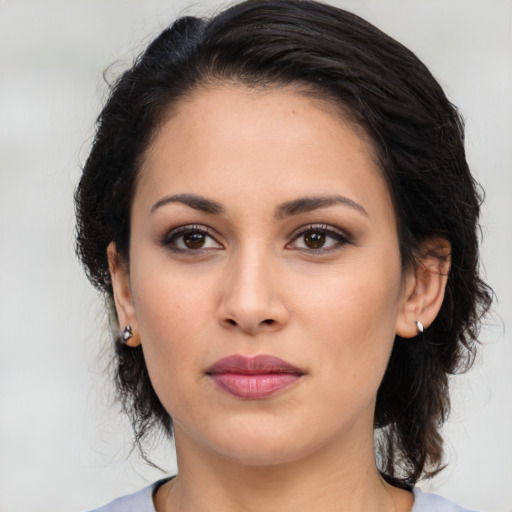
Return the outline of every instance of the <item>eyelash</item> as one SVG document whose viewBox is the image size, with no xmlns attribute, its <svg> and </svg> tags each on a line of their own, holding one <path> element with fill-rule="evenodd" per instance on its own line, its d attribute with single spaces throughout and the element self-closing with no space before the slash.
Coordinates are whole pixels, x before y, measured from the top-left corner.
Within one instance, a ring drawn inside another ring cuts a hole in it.
<svg viewBox="0 0 512 512">
<path fill-rule="evenodd" d="M 309 233 L 319 233 L 335 240 L 337 242 L 330 246 L 317 248 L 299 248 L 296 250 L 300 250 L 304 252 L 317 254 L 320 253 L 326 253 L 337 249 L 345 245 L 352 243 L 352 236 L 345 231 L 342 231 L 325 224 L 312 224 L 300 229 L 300 230 L 292 235 L 292 241 L 287 246 L 287 247 Z"/>
<path fill-rule="evenodd" d="M 185 225 L 174 229 L 165 235 L 160 244 L 168 248 L 174 252 L 181 253 L 195 253 L 204 252 L 212 248 L 200 248 L 194 249 L 190 248 L 186 249 L 177 247 L 176 242 L 179 238 L 189 234 L 200 234 L 208 237 L 215 241 L 216 244 L 220 245 L 210 233 L 210 229 L 201 225 Z"/>
<path fill-rule="evenodd" d="M 310 248 L 304 247 L 295 249 L 300 251 L 314 254 L 325 253 L 335 250 L 347 244 L 352 244 L 352 238 L 349 233 L 336 229 L 331 226 L 324 224 L 311 224 L 302 228 L 291 236 L 292 241 L 286 244 L 287 248 L 309 233 L 321 234 L 336 241 L 337 242 L 328 247 Z M 177 247 L 176 241 L 180 238 L 188 234 L 199 234 L 208 237 L 221 247 L 221 244 L 210 234 L 211 230 L 203 225 L 185 225 L 174 229 L 167 233 L 161 241 L 161 245 L 169 249 L 174 252 L 182 254 L 200 254 L 209 251 L 219 249 L 210 247 L 186 248 Z"/>
</svg>

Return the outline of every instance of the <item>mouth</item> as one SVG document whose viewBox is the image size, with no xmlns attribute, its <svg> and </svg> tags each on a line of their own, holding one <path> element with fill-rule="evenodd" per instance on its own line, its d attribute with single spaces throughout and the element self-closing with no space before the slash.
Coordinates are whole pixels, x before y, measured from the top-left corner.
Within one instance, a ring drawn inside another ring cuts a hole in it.
<svg viewBox="0 0 512 512">
<path fill-rule="evenodd" d="M 305 372 L 281 359 L 270 355 L 260 355 L 252 357 L 248 357 L 236 354 L 219 360 L 207 370 L 207 374 L 220 389 L 236 397 L 246 399 L 260 399 L 269 397 L 276 394 L 300 380 Z"/>
</svg>

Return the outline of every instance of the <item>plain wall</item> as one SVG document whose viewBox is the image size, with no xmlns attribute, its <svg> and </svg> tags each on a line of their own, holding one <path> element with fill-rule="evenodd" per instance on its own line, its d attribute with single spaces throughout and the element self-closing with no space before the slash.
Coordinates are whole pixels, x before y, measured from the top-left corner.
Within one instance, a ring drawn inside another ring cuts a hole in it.
<svg viewBox="0 0 512 512">
<path fill-rule="evenodd" d="M 106 75 L 112 77 L 122 70 L 155 34 L 181 13 L 209 13 L 219 2 L 198 2 L 185 10 L 186 1 L 84 0 L 54 1 L 3 0 L 0 4 L 0 511 L 5 512 L 66 512 L 83 510 L 144 486 L 162 474 L 129 456 L 130 430 L 110 400 L 110 385 L 104 369 L 108 343 L 101 301 L 87 281 L 73 254 L 73 213 L 72 194 L 91 140 L 95 120 L 106 92 L 101 73 L 114 61 L 118 61 Z M 483 265 L 500 301 L 482 337 L 484 342 L 478 362 L 469 374 L 453 380 L 454 411 L 446 427 L 448 467 L 434 482 L 421 484 L 467 506 L 492 512 L 512 512 L 512 349 L 510 329 L 512 322 L 512 172 L 512 2 L 505 0 L 348 0 L 333 3 L 359 13 L 415 51 L 424 60 L 466 118 L 468 160 L 488 194 L 483 211 Z M 174 467 L 172 450 L 155 447 L 155 459 L 171 471 Z"/>
</svg>

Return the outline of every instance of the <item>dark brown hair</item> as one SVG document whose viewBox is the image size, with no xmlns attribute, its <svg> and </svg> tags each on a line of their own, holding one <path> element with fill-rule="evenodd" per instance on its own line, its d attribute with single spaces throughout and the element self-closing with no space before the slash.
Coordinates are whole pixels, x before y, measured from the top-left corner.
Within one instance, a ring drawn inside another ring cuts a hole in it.
<svg viewBox="0 0 512 512">
<path fill-rule="evenodd" d="M 415 264 L 415 255 L 422 242 L 438 236 L 451 242 L 451 265 L 444 302 L 434 323 L 417 339 L 403 341 L 397 336 L 387 370 L 378 392 L 375 418 L 377 462 L 384 477 L 393 484 L 410 488 L 420 477 L 435 474 L 442 464 L 442 440 L 439 430 L 449 410 L 448 376 L 470 365 L 481 319 L 491 304 L 491 291 L 478 275 L 478 220 L 481 197 L 465 160 L 463 122 L 429 71 L 412 52 L 358 16 L 331 6 L 304 0 L 249 0 L 227 9 L 211 19 L 181 18 L 159 35 L 133 65 L 112 86 L 110 96 L 98 119 L 96 136 L 76 192 L 77 252 L 92 283 L 110 299 L 112 292 L 106 250 L 113 240 L 122 258 L 129 263 L 130 211 L 140 160 L 157 128 L 170 108 L 197 87 L 213 82 L 224 81 L 252 86 L 277 87 L 298 84 L 319 97 L 335 103 L 370 136 L 396 209 L 401 258 L 404 268 Z M 114 328 L 118 392 L 125 411 L 131 415 L 137 442 L 156 424 L 172 434 L 172 419 L 162 406 L 150 382 L 141 348 L 130 348 L 120 344 L 118 327 Z"/>
</svg>

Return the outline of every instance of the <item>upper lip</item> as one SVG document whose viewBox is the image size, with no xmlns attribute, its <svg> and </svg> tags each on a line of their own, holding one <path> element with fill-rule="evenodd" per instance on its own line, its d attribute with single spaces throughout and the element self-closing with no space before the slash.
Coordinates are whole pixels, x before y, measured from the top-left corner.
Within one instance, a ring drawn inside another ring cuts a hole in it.
<svg viewBox="0 0 512 512">
<path fill-rule="evenodd" d="M 277 357 L 263 354 L 249 357 L 237 354 L 235 354 L 223 358 L 214 363 L 207 371 L 208 374 L 230 373 L 237 374 L 255 375 L 275 373 L 293 373 L 303 375 L 305 372 L 299 368 L 290 364 L 283 360 Z"/>
</svg>

